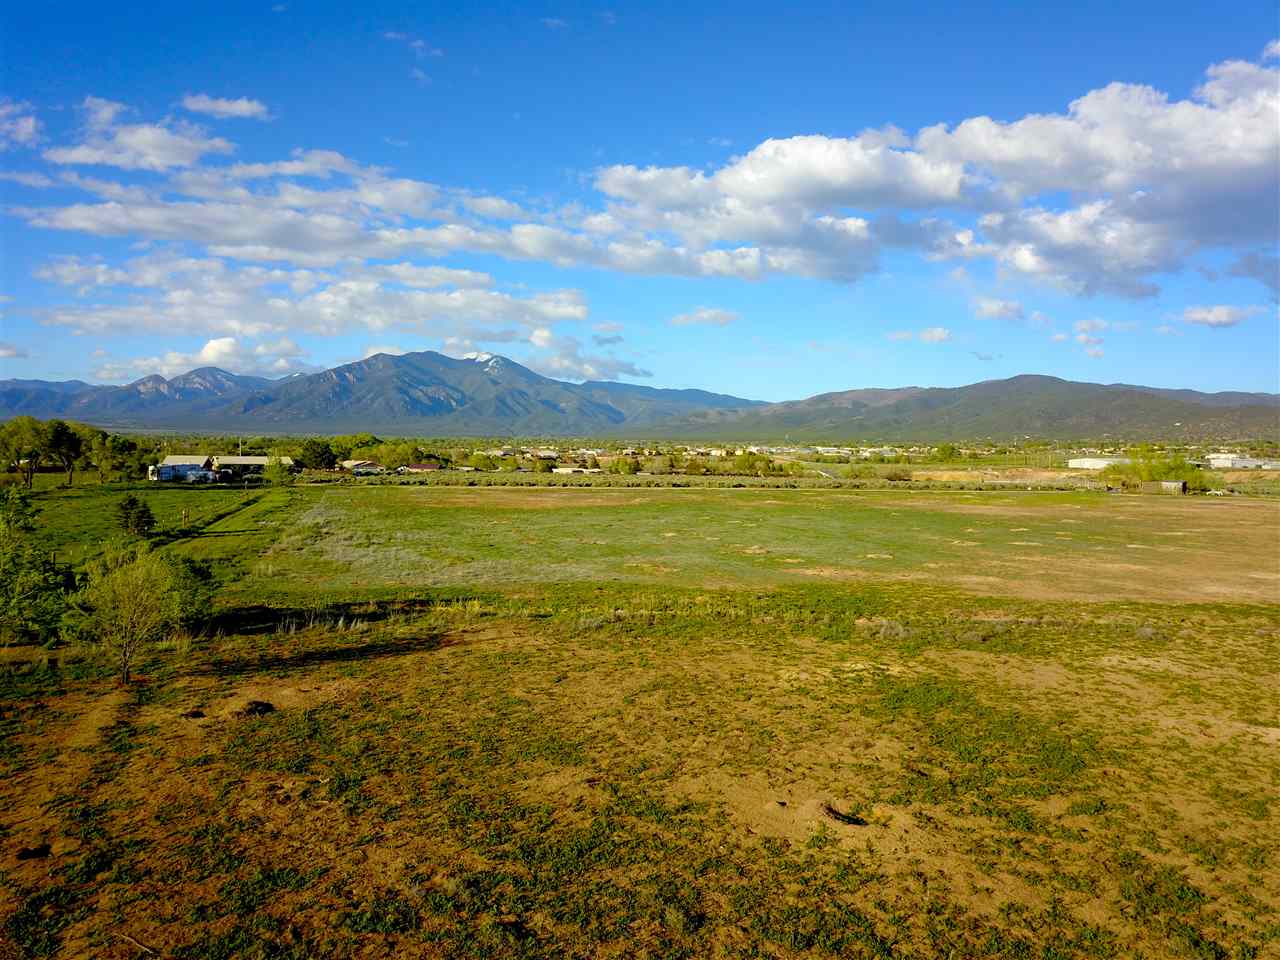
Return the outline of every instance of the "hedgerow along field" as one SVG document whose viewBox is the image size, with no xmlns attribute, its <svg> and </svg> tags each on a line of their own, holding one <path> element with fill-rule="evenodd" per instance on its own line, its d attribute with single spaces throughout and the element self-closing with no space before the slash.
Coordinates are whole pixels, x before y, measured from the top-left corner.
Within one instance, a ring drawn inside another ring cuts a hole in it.
<svg viewBox="0 0 1280 960">
<path fill-rule="evenodd" d="M 158 547 L 208 560 L 218 579 L 216 614 L 201 637 L 153 652 L 127 690 L 103 666 L 62 651 L 9 651 L 27 660 L 4 677 L 2 938 L 16 956 L 1266 957 L 1280 951 L 1280 505 L 1272 501 L 1065 494 L 800 490 L 530 489 L 306 485 L 257 491 L 138 490 L 163 522 Z M 109 486 L 41 494 L 48 541 L 82 561 L 110 534 L 110 507 L 126 490 Z M 185 528 L 165 520 L 184 496 L 192 503 Z M 16 859 L 44 842 L 48 855 Z"/>
</svg>

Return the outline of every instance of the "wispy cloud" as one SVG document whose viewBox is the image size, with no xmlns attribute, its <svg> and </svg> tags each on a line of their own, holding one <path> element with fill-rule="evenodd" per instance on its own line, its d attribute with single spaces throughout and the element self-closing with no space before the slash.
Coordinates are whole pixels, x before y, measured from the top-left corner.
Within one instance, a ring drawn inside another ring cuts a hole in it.
<svg viewBox="0 0 1280 960">
<path fill-rule="evenodd" d="M 0 98 L 0 152 L 16 147 L 31 147 L 38 143 L 40 138 L 40 124 L 30 104 Z"/>
<path fill-rule="evenodd" d="M 265 120 L 271 119 L 267 106 L 258 100 L 242 97 L 233 99 L 217 98 L 202 93 L 186 95 L 181 102 L 182 107 L 188 111 L 212 116 L 219 119 L 242 118 Z"/>
<path fill-rule="evenodd" d="M 47 188 L 55 185 L 55 181 L 43 174 L 30 172 L 0 171 L 0 180 L 12 182 L 32 188 Z"/>
<path fill-rule="evenodd" d="M 1105 330 L 1109 327 L 1109 323 L 1105 320 L 1098 318 L 1090 318 L 1075 322 L 1073 329 L 1078 333 L 1092 333 Z"/>
<path fill-rule="evenodd" d="M 740 315 L 735 312 L 723 309 L 703 306 L 688 312 L 679 314 L 671 318 L 671 326 L 690 326 L 694 325 L 717 326 L 726 326 L 740 319 Z"/>
<path fill-rule="evenodd" d="M 976 297 L 973 302 L 973 310 L 978 317 L 986 319 L 996 319 L 1014 321 L 1024 319 L 1025 313 L 1022 304 L 1016 301 L 987 297 Z"/>
<path fill-rule="evenodd" d="M 894 331 L 886 335 L 889 340 L 899 342 L 918 340 L 924 343 L 934 344 L 949 341 L 952 337 L 952 333 L 947 327 L 936 326 L 923 329 L 919 331 L 904 330 Z"/>
<path fill-rule="evenodd" d="M 1186 323 L 1217 328 L 1233 327 L 1246 319 L 1264 311 L 1263 306 L 1242 306 L 1215 305 L 1213 306 L 1189 306 L 1184 310 L 1183 317 Z"/>
<path fill-rule="evenodd" d="M 385 31 L 383 35 L 384 39 L 403 44 L 418 58 L 435 57 L 444 57 L 444 50 L 435 47 L 422 38 L 399 31 Z"/>
</svg>

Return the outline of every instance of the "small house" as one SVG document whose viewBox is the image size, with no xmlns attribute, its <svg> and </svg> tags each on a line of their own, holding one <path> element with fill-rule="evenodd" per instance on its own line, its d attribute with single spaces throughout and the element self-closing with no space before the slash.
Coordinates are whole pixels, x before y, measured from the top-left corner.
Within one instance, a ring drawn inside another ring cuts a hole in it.
<svg viewBox="0 0 1280 960">
<path fill-rule="evenodd" d="M 413 474 L 431 472 L 437 471 L 441 469 L 441 465 L 436 462 L 424 462 L 422 463 L 413 463 L 404 465 L 395 470 L 399 474 Z"/>
<path fill-rule="evenodd" d="M 355 476 L 365 476 L 376 475 L 384 473 L 385 469 L 380 463 L 369 460 L 359 460 L 349 459 L 341 462 L 339 467 Z"/>
<path fill-rule="evenodd" d="M 187 481 L 190 475 L 208 473 L 211 462 L 209 455 L 197 454 L 179 454 L 166 456 L 160 463 L 148 468 L 148 479 L 154 481 Z"/>
</svg>

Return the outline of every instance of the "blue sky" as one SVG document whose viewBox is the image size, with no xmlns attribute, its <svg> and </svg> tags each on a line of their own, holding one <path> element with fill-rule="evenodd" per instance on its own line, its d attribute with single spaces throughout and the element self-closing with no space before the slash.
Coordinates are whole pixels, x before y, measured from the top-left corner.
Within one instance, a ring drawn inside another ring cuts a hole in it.
<svg viewBox="0 0 1280 960">
<path fill-rule="evenodd" d="M 6 11 L 0 108 L 0 376 L 118 382 L 205 365 L 274 376 L 344 363 L 377 351 L 501 352 L 552 376 L 700 387 L 769 400 L 865 386 L 953 385 L 1023 373 L 1204 389 L 1280 390 L 1276 260 L 1280 217 L 1280 48 L 1274 3 L 1234 3 L 1229 10 L 1136 3 L 700 5 L 343 5 L 289 1 L 189 6 L 181 15 L 73 4 Z"/>
</svg>

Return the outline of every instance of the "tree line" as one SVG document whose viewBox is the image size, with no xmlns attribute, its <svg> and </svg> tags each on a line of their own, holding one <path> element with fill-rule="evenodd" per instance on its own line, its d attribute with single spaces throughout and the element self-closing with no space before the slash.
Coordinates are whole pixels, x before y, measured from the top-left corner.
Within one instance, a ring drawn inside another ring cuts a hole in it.
<svg viewBox="0 0 1280 960">
<path fill-rule="evenodd" d="M 148 464 L 156 459 L 156 450 L 134 439 L 85 424 L 57 419 L 44 422 L 29 416 L 18 416 L 0 426 L 0 465 L 6 472 L 18 474 L 25 488 L 32 488 L 35 474 L 43 465 L 54 465 L 65 471 L 67 485 L 73 484 L 76 469 L 96 469 L 100 480 L 104 481 L 114 474 L 129 476 L 144 476 Z"/>
</svg>

